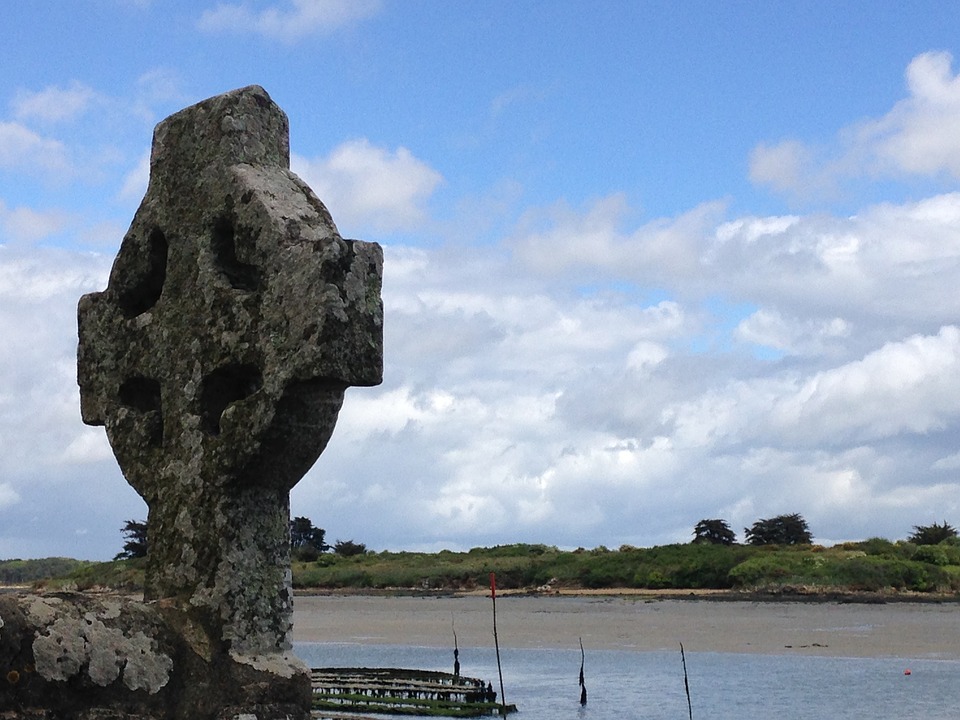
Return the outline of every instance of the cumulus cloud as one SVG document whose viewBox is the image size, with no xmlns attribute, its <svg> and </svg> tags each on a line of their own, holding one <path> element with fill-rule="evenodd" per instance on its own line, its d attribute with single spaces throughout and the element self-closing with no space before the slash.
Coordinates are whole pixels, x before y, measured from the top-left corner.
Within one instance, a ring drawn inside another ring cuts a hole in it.
<svg viewBox="0 0 960 720">
<path fill-rule="evenodd" d="M 0 169 L 9 169 L 28 174 L 38 175 L 50 179 L 60 178 L 74 174 L 66 146 L 58 140 L 43 137 L 20 123 L 14 122 L 0 121 Z"/>
<path fill-rule="evenodd" d="M 6 204 L 0 198 L 0 243 L 11 240 L 15 243 L 28 243 L 40 240 L 61 231 L 67 224 L 69 220 L 67 213 L 57 210 L 40 211 L 25 207 L 8 208 Z"/>
<path fill-rule="evenodd" d="M 97 98 L 97 93 L 87 85 L 74 80 L 68 87 L 49 86 L 39 91 L 18 90 L 12 105 L 15 117 L 20 120 L 36 120 L 47 123 L 66 122 L 83 114 Z"/>
<path fill-rule="evenodd" d="M 940 470 L 946 470 L 951 471 L 956 470 L 960 470 L 960 453 L 953 453 L 953 454 L 940 458 L 934 462 L 932 468 Z"/>
<path fill-rule="evenodd" d="M 145 194 L 149 182 L 150 170 L 150 151 L 148 150 L 141 155 L 134 168 L 129 171 L 124 178 L 118 196 L 121 200 L 139 200 Z"/>
<path fill-rule="evenodd" d="M 376 531 L 386 545 L 393 534 L 408 537 L 412 546 L 429 549 L 512 539 L 537 541 L 549 535 L 557 544 L 682 542 L 700 517 L 724 517 L 740 528 L 763 516 L 801 511 L 824 542 L 881 534 L 900 538 L 910 530 L 903 516 L 937 502 L 960 508 L 949 494 L 960 489 L 943 476 L 956 462 L 954 437 L 960 426 L 960 330 L 942 317 L 957 317 L 955 301 L 930 302 L 959 281 L 955 221 L 958 198 L 948 194 L 913 203 L 868 207 L 852 218 L 794 216 L 723 219 L 716 211 L 626 227 L 631 211 L 620 196 L 575 211 L 562 205 L 531 212 L 501 251 L 472 253 L 389 247 L 385 264 L 386 386 L 349 392 L 331 453 L 295 493 L 295 502 L 332 504 L 342 522 L 351 523 L 350 500 L 369 499 L 366 511 L 383 518 Z M 575 290 L 585 276 L 616 285 L 645 283 L 654 271 L 634 260 L 657 234 L 675 239 L 688 259 L 659 273 L 670 299 L 641 303 L 628 293 L 580 293 Z M 702 352 L 703 339 L 721 332 L 727 319 L 706 312 L 717 293 L 754 306 L 729 326 L 729 340 L 775 348 L 788 359 L 766 362 L 736 351 Z M 358 474 L 376 479 L 353 489 L 347 479 Z M 903 296 L 888 298 L 893 282 Z"/>
<path fill-rule="evenodd" d="M 148 107 L 157 104 L 166 104 L 185 101 L 186 96 L 181 87 L 181 78 L 177 72 L 165 67 L 156 67 L 138 76 L 136 81 L 134 105 L 142 112 L 149 112 Z"/>
<path fill-rule="evenodd" d="M 909 334 L 915 322 L 924 322 L 923 330 L 932 331 L 960 316 L 960 296 L 945 289 L 960 282 L 960 193 L 949 193 L 914 202 L 868 206 L 850 218 L 822 215 L 724 218 L 724 203 L 707 203 L 674 218 L 656 219 L 633 228 L 623 227 L 632 210 L 621 195 L 600 199 L 579 212 L 563 204 L 528 211 L 506 244 L 515 257 L 538 276 L 578 283 L 627 283 L 664 289 L 686 299 L 720 297 L 749 309 L 738 320 L 738 338 L 797 355 L 832 350 L 839 339 L 866 340 L 868 336 L 849 332 L 857 324 L 866 333 L 899 335 Z"/>
<path fill-rule="evenodd" d="M 365 138 L 346 142 L 337 147 L 325 158 L 309 159 L 294 155 L 291 160 L 292 169 L 306 181 L 329 208 L 342 228 L 370 228 L 379 232 L 414 228 L 426 219 L 425 204 L 442 180 L 441 174 L 417 158 L 406 148 L 400 147 L 393 151 L 375 146 Z"/>
<path fill-rule="evenodd" d="M 704 203 L 677 217 L 652 220 L 629 232 L 623 229 L 624 220 L 630 213 L 625 195 L 615 194 L 595 201 L 581 214 L 562 202 L 547 208 L 533 209 L 526 213 L 508 242 L 520 260 L 533 270 L 548 275 L 587 271 L 593 274 L 628 276 L 632 279 L 655 283 L 670 282 L 696 274 L 704 238 L 713 232 L 725 209 L 725 204 L 719 201 Z"/>
<path fill-rule="evenodd" d="M 672 302 L 640 307 L 610 298 L 574 298 L 533 293 L 515 297 L 464 279 L 442 256 L 417 250 L 392 278 L 388 254 L 386 285 L 394 287 L 388 301 L 386 387 L 352 391 L 343 409 L 334 452 L 295 494 L 302 503 L 339 481 L 339 492 L 323 501 L 335 504 L 344 523 L 351 512 L 347 498 L 359 498 L 363 491 L 342 484 L 351 471 L 376 477 L 376 500 L 365 510 L 383 517 L 382 538 L 399 532 L 421 547 L 455 546 L 462 536 L 479 545 L 487 538 L 542 539 L 546 531 L 561 544 L 577 546 L 583 537 L 639 543 L 681 541 L 699 517 L 721 515 L 746 526 L 760 515 L 803 510 L 825 538 L 843 539 L 851 529 L 843 514 L 868 505 L 885 508 L 906 458 L 881 457 L 892 439 L 924 436 L 958 426 L 957 329 L 950 326 L 933 335 L 911 337 L 818 369 L 819 364 L 790 366 L 772 374 L 761 366 L 736 381 L 714 356 L 691 356 L 676 349 L 699 329 L 684 320 L 685 307 Z M 508 287 L 513 267 L 500 265 Z M 432 343 L 433 335 L 444 336 L 448 343 Z"/>
<path fill-rule="evenodd" d="M 0 456 L 0 527 L 0 551 L 14 556 L 70 553 L 85 557 L 109 556 L 102 549 L 119 530 L 111 505 L 135 516 L 139 511 L 135 493 L 124 499 L 125 485 L 109 452 L 104 453 L 103 432 L 94 438 L 80 421 L 76 373 L 76 307 L 80 294 L 104 287 L 110 262 L 106 257 L 61 250 L 0 245 L 0 350 L 0 374 L 4 379 L 0 394 L 0 435 L 3 439 L 3 452 Z M 66 533 L 94 525 L 95 532 L 81 542 L 41 531 L 32 523 L 41 517 L 45 528 L 52 524 Z M 55 504 L 48 501 L 52 495 L 59 499 Z"/>
<path fill-rule="evenodd" d="M 921 435 L 943 429 L 960 420 L 960 330 L 955 326 L 946 326 L 935 335 L 919 335 L 885 345 L 862 358 L 809 376 L 793 393 L 778 400 L 773 418 L 777 426 L 804 442 L 825 444 L 847 440 L 857 443 L 878 441 L 901 433 Z"/>
<path fill-rule="evenodd" d="M 786 318 L 775 310 L 762 309 L 753 313 L 738 324 L 734 334 L 738 340 L 774 349 L 787 354 L 822 354 L 834 339 L 847 337 L 850 333 L 850 324 L 841 318 L 800 320 L 793 318 Z"/>
<path fill-rule="evenodd" d="M 0 483 L 0 509 L 6 508 L 19 502 L 20 498 L 19 494 L 7 483 Z"/>
<path fill-rule="evenodd" d="M 105 93 L 77 81 L 65 86 L 51 86 L 38 90 L 18 89 L 11 104 L 11 120 L 0 120 L 0 171 L 13 171 L 24 177 L 35 177 L 51 183 L 63 184 L 82 179 L 90 186 L 98 186 L 143 153 L 143 134 L 157 121 L 157 107 L 169 107 L 172 102 L 182 103 L 185 99 L 175 74 L 162 68 L 156 68 L 141 75 L 131 91 L 118 95 Z M 131 170 L 118 198 L 124 200 L 134 193 L 139 180 L 146 176 L 146 160 L 141 159 L 140 165 Z M 129 127 L 131 119 L 147 123 L 137 134 L 136 144 L 131 149 L 121 128 Z"/>
<path fill-rule="evenodd" d="M 960 77 L 952 72 L 952 56 L 946 52 L 928 52 L 913 58 L 906 70 L 907 97 L 897 103 L 885 115 L 839 130 L 831 146 L 814 147 L 796 139 L 787 139 L 773 144 L 765 142 L 758 144 L 751 153 L 749 167 L 750 179 L 755 183 L 802 200 L 821 199 L 835 196 L 844 182 L 852 179 L 911 176 L 960 178 L 960 141 L 955 130 L 960 121 Z"/>
<path fill-rule="evenodd" d="M 960 298 L 944 290 L 960 280 L 960 193 L 951 193 L 912 203 L 879 205 L 864 208 L 858 215 L 846 218 L 811 216 L 778 224 L 770 219 L 743 219 L 721 226 L 704 253 L 703 282 L 741 298 L 777 310 L 782 316 L 804 317 L 827 323 L 861 323 L 867 333 L 883 327 L 903 335 L 919 321 L 927 332 L 954 321 L 960 311 Z"/>
<path fill-rule="evenodd" d="M 761 143 L 752 150 L 749 159 L 749 176 L 752 182 L 769 186 L 776 191 L 783 193 L 795 192 L 802 188 L 811 187 L 810 177 L 814 172 L 812 168 L 814 160 L 811 150 L 801 142 L 794 140 L 789 140 L 772 145 Z"/>
<path fill-rule="evenodd" d="M 960 420 L 960 379 L 955 371 L 960 360 L 960 330 L 950 325 L 932 336 L 916 336 L 887 344 L 859 358 L 818 371 L 788 371 L 776 375 L 734 380 L 713 388 L 691 400 L 667 406 L 662 417 L 677 443 L 698 446 L 705 444 L 723 446 L 745 444 L 756 447 L 776 445 L 787 449 L 861 444 L 881 441 L 900 434 L 921 435 L 938 431 Z"/>
<path fill-rule="evenodd" d="M 864 124 L 855 135 L 856 145 L 866 147 L 875 162 L 877 172 L 895 172 L 923 175 L 949 174 L 955 179 L 960 178 L 960 139 L 956 131 L 960 118 L 960 78 L 952 72 L 952 56 L 946 52 L 928 52 L 914 58 L 907 68 L 906 77 L 909 96 L 898 103 L 882 118 Z"/>
<path fill-rule="evenodd" d="M 381 0 L 291 0 L 289 2 L 269 7 L 259 11 L 252 9 L 247 1 L 237 4 L 219 3 L 216 8 L 204 12 L 197 23 L 201 30 L 212 32 L 254 33 L 285 42 L 295 42 L 311 34 L 328 33 L 344 26 L 370 18 L 380 11 Z"/>
</svg>

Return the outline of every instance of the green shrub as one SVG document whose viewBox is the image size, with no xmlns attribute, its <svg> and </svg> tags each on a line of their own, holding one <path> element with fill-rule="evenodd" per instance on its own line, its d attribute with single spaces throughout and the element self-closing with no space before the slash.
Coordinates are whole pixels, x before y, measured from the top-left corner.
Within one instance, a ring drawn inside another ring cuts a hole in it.
<svg viewBox="0 0 960 720">
<path fill-rule="evenodd" d="M 49 581 L 49 586 L 75 589 L 81 591 L 97 588 L 105 588 L 127 592 L 137 592 L 142 591 L 144 584 L 144 578 L 145 558 L 135 558 L 96 563 L 90 562 L 82 563 L 65 576 Z"/>
<path fill-rule="evenodd" d="M 803 555 L 787 552 L 778 552 L 774 553 L 759 553 L 740 563 L 730 570 L 728 577 L 734 587 L 754 587 L 772 584 L 785 584 L 790 583 L 799 584 L 809 580 L 809 573 L 812 568 L 812 563 L 806 562 L 807 558 Z"/>
<path fill-rule="evenodd" d="M 918 548 L 915 544 L 904 540 L 900 540 L 895 543 L 895 549 L 896 557 L 908 560 L 913 558 Z"/>
<path fill-rule="evenodd" d="M 937 572 L 933 578 L 923 563 L 899 559 L 868 556 L 869 557 L 852 558 L 838 565 L 833 572 L 837 585 L 844 586 L 854 591 L 880 591 L 888 589 L 899 590 L 926 591 L 934 589 L 931 583 L 941 578 Z"/>
<path fill-rule="evenodd" d="M 938 566 L 943 566 L 950 564 L 949 561 L 946 547 L 939 545 L 920 545 L 913 557 L 915 561 L 927 563 Z"/>
<path fill-rule="evenodd" d="M 533 588 L 550 583 L 595 589 L 606 588 L 689 589 L 771 587 L 792 585 L 872 591 L 889 588 L 926 591 L 960 586 L 960 547 L 947 544 L 924 549 L 917 560 L 908 559 L 919 552 L 911 543 L 891 543 L 880 538 L 828 548 L 809 546 L 730 546 L 691 543 L 642 548 L 625 547 L 617 551 L 600 549 L 565 552 L 549 546 L 520 544 L 488 548 L 476 548 L 466 553 L 442 552 L 437 554 L 381 552 L 346 558 L 325 554 L 312 563 L 294 563 L 294 582 L 296 587 L 342 587 L 483 588 L 489 584 L 489 572 L 495 572 L 499 589 Z"/>
<path fill-rule="evenodd" d="M 29 583 L 64 576 L 92 563 L 60 557 L 49 558 L 21 560 L 23 559 L 16 559 L 0 561 L 0 584 L 18 584 Z"/>
<path fill-rule="evenodd" d="M 859 550 L 870 556 L 894 557 L 898 555 L 898 550 L 896 545 L 892 542 L 886 539 L 878 537 L 874 537 L 863 541 L 842 543 L 837 549 L 854 551 Z"/>
</svg>

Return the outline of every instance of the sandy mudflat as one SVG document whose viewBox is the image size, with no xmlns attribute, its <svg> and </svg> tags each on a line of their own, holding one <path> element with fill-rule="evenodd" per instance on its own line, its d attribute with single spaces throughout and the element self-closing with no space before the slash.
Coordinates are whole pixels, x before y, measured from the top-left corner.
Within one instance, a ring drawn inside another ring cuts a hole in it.
<svg viewBox="0 0 960 720">
<path fill-rule="evenodd" d="M 633 596 L 506 596 L 497 598 L 498 637 L 501 647 L 577 648 L 581 637 L 586 648 L 636 650 L 676 649 L 681 641 L 687 651 L 825 655 L 847 657 L 884 657 L 960 659 L 960 605 L 908 603 L 859 604 L 651 599 Z M 460 647 L 493 647 L 491 600 L 483 596 L 442 597 L 320 595 L 295 598 L 294 641 L 394 644 L 452 648 L 454 624 Z"/>
</svg>

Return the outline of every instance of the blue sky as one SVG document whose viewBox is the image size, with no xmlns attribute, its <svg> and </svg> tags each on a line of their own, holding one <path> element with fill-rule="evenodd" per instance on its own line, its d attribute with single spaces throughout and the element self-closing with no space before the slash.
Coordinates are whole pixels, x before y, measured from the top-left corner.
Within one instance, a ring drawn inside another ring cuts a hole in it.
<svg viewBox="0 0 960 720">
<path fill-rule="evenodd" d="M 310 517 L 334 539 L 354 539 L 376 549 L 450 549 L 522 541 L 586 547 L 686 541 L 700 518 L 725 517 L 737 531 L 761 517 L 800 511 L 820 542 L 909 534 L 913 524 L 960 520 L 960 300 L 960 147 L 959 10 L 953 3 L 475 2 L 340 0 L 181 2 L 114 0 L 61 3 L 39 1 L 0 9 L 0 468 L 0 557 L 111 557 L 119 548 L 122 521 L 146 516 L 145 506 L 123 480 L 101 429 L 81 425 L 75 381 L 76 299 L 100 288 L 145 188 L 151 128 L 171 112 L 212 95 L 252 83 L 263 85 L 290 117 L 292 166 L 328 205 L 343 235 L 385 245 L 386 379 L 380 388 L 351 390 L 329 449 L 292 494 L 293 513 Z"/>
</svg>

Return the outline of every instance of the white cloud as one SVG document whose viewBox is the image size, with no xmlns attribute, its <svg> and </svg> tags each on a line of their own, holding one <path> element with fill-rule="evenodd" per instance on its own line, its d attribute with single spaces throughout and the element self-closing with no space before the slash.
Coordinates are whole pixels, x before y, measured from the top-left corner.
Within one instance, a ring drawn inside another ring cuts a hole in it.
<svg viewBox="0 0 960 720">
<path fill-rule="evenodd" d="M 788 140 L 772 145 L 761 143 L 752 150 L 749 159 L 749 178 L 754 184 L 768 185 L 778 192 L 785 193 L 799 192 L 802 187 L 809 193 L 810 187 L 815 184 L 811 180 L 812 168 L 814 161 L 811 150 L 802 143 L 795 140 Z M 823 191 L 818 186 L 818 193 Z"/>
<path fill-rule="evenodd" d="M 20 123 L 0 121 L 0 169 L 10 169 L 29 174 L 34 174 L 53 179 L 73 175 L 73 169 L 68 157 L 67 149 L 62 142 L 41 136 Z"/>
<path fill-rule="evenodd" d="M 789 354 L 822 354 L 836 339 L 848 337 L 850 333 L 850 324 L 841 318 L 800 320 L 795 318 L 786 318 L 774 310 L 760 309 L 741 321 L 734 332 L 735 337 L 742 341 L 771 348 Z"/>
<path fill-rule="evenodd" d="M 380 11 L 381 0 L 292 0 L 257 12 L 246 1 L 238 4 L 221 3 L 211 10 L 204 11 L 197 24 L 201 30 L 212 32 L 250 32 L 286 42 L 294 42 L 312 34 L 331 32 L 341 27 L 370 18 Z"/>
<path fill-rule="evenodd" d="M 4 541 L 17 555 L 78 554 L 82 557 L 109 555 L 101 549 L 112 546 L 111 537 L 117 535 L 120 522 L 112 514 L 141 512 L 130 508 L 138 503 L 132 489 L 127 497 L 114 460 L 102 451 L 105 441 L 100 427 L 98 440 L 81 424 L 76 379 L 76 309 L 80 294 L 104 287 L 110 259 L 100 256 L 42 248 L 14 248 L 0 246 L 0 375 L 4 380 L 0 393 L 0 436 L 3 448 L 0 458 L 0 513 L 19 497 L 15 507 L 2 516 Z M 96 534 L 81 546 L 65 539 L 78 522 L 98 524 Z M 65 532 L 47 536 L 32 524 L 39 515 Z M 58 541 L 68 544 L 58 549 Z"/>
<path fill-rule="evenodd" d="M 18 503 L 20 500 L 20 496 L 9 483 L 0 483 L 0 510 Z"/>
<path fill-rule="evenodd" d="M 830 198 L 835 196 L 843 183 L 852 179 L 915 176 L 960 178 L 960 139 L 955 129 L 960 123 L 960 76 L 954 75 L 951 68 L 952 58 L 948 52 L 928 52 L 913 58 L 906 70 L 907 97 L 897 103 L 884 116 L 841 129 L 832 144 L 814 147 L 795 139 L 788 139 L 775 144 L 759 143 L 750 155 L 750 179 L 755 183 L 802 200 Z"/>
<path fill-rule="evenodd" d="M 952 56 L 946 52 L 929 52 L 915 57 L 908 66 L 906 74 L 909 97 L 899 102 L 885 117 L 864 124 L 856 134 L 856 145 L 865 147 L 877 164 L 876 171 L 926 175 L 946 173 L 960 180 L 960 139 L 956 130 L 960 122 L 960 78 L 951 72 Z"/>
<path fill-rule="evenodd" d="M 346 142 L 334 149 L 327 158 L 309 159 L 294 155 L 291 161 L 293 170 L 305 180 L 328 207 L 341 228 L 371 228 L 379 232 L 414 228 L 426 220 L 425 204 L 442 180 L 439 173 L 402 146 L 392 151 L 372 145 L 366 138 Z"/>
<path fill-rule="evenodd" d="M 883 441 L 899 435 L 925 435 L 960 423 L 960 330 L 950 325 L 934 336 L 916 336 L 887 344 L 863 357 L 823 370 L 801 375 L 793 373 L 734 381 L 712 388 L 693 399 L 665 407 L 663 418 L 678 446 L 720 449 L 741 444 L 752 447 L 777 446 L 789 449 L 853 445 Z"/>
<path fill-rule="evenodd" d="M 716 239 L 724 243 L 739 237 L 743 243 L 752 243 L 770 235 L 781 235 L 802 220 L 797 216 L 774 216 L 772 217 L 745 217 L 721 224 L 716 231 Z"/>
<path fill-rule="evenodd" d="M 941 448 L 960 427 L 960 330 L 941 319 L 959 309 L 947 288 L 956 286 L 960 252 L 955 219 L 960 198 L 946 194 L 915 203 L 869 207 L 855 217 L 746 217 L 725 221 L 712 214 L 685 224 L 667 219 L 634 230 L 623 225 L 630 212 L 621 197 L 595 203 L 578 214 L 561 205 L 529 215 L 510 245 L 527 263 L 520 265 L 497 249 L 474 253 L 389 247 L 385 267 L 387 389 L 352 391 L 341 417 L 340 438 L 367 459 L 348 451 L 347 464 L 387 462 L 393 470 L 377 484 L 408 517 L 421 517 L 414 527 L 383 528 L 384 537 L 400 532 L 426 547 L 465 535 L 479 545 L 485 532 L 541 540 L 546 531 L 560 543 L 682 541 L 699 516 L 723 516 L 743 527 L 762 515 L 802 511 L 822 540 L 907 532 L 893 505 L 905 477 L 923 488 L 933 480 L 925 471 L 950 453 Z M 751 314 L 730 325 L 730 338 L 765 344 L 793 355 L 789 363 L 772 364 L 687 349 L 720 330 L 703 308 L 713 292 L 754 304 Z M 581 294 L 573 290 L 586 278 L 641 284 L 656 273 L 676 298 L 639 306 L 624 293 Z M 645 268 L 633 258 L 658 231 L 674 238 L 689 260 L 672 268 Z M 850 522 L 854 511 L 870 520 Z M 495 509 L 497 521 L 480 520 Z"/>
<path fill-rule="evenodd" d="M 960 311 L 960 297 L 944 290 L 960 280 L 960 193 L 951 193 L 908 204 L 869 206 L 857 215 L 846 219 L 812 216 L 783 223 L 765 221 L 766 232 L 756 233 L 754 220 L 723 224 L 703 256 L 702 283 L 763 306 L 766 311 L 817 322 L 865 323 L 869 332 L 885 325 L 900 335 L 921 318 L 930 330 L 954 321 Z"/>
<path fill-rule="evenodd" d="M 836 351 L 840 340 L 859 343 L 861 352 L 880 339 L 905 335 L 921 320 L 929 332 L 960 317 L 960 295 L 945 289 L 960 285 L 960 193 L 950 193 L 911 203 L 869 206 L 853 217 L 832 217 L 825 215 L 724 218 L 721 203 L 707 203 L 679 216 L 645 223 L 633 229 L 624 225 L 631 211 L 622 195 L 604 198 L 577 212 L 562 204 L 528 211 L 506 245 L 537 276 L 575 284 L 630 284 L 664 289 L 682 299 L 699 301 L 710 295 L 763 312 L 749 321 L 741 316 L 740 339 L 774 347 L 794 355 Z M 849 332 L 858 325 L 864 333 Z"/>
<path fill-rule="evenodd" d="M 18 91 L 13 102 L 13 109 L 15 117 L 21 120 L 36 120 L 47 123 L 54 123 L 72 120 L 85 112 L 97 98 L 97 93 L 87 85 L 74 80 L 68 87 L 49 86 L 41 91 L 31 92 L 22 90 Z"/>
<path fill-rule="evenodd" d="M 939 470 L 956 470 L 960 469 L 960 452 L 937 459 L 933 464 L 931 468 Z"/>
<path fill-rule="evenodd" d="M 148 187 L 150 172 L 150 151 L 146 150 L 140 157 L 135 167 L 125 175 L 118 197 L 123 200 L 138 200 L 143 197 Z"/>
<path fill-rule="evenodd" d="M 629 210 L 626 199 L 621 193 L 594 201 L 583 213 L 575 212 L 562 202 L 546 209 L 530 211 L 522 218 L 517 231 L 508 242 L 520 260 L 533 270 L 549 275 L 587 271 L 619 276 L 656 284 L 675 281 L 697 274 L 704 237 L 713 233 L 726 206 L 720 202 L 704 203 L 675 218 L 662 218 L 647 223 L 632 232 L 624 232 L 621 228 Z"/>
<path fill-rule="evenodd" d="M 778 428 L 807 442 L 871 442 L 903 434 L 920 435 L 943 429 L 960 421 L 960 332 L 956 326 L 946 326 L 933 336 L 914 336 L 898 342 L 890 342 L 861 359 L 811 376 L 798 387 L 796 392 L 777 401 L 773 419 Z"/>
<path fill-rule="evenodd" d="M 105 285 L 110 263 L 102 257 L 55 250 L 40 250 L 22 251 L 0 246 L 0 298 L 4 299 L 6 311 L 16 302 L 35 303 L 49 300 L 65 294 L 86 292 L 100 285 Z M 13 310 L 9 310 L 11 318 L 16 314 Z"/>
<path fill-rule="evenodd" d="M 136 82 L 136 93 L 138 101 L 142 103 L 165 103 L 184 100 L 184 95 L 181 86 L 181 80 L 177 72 L 165 67 L 156 67 L 140 75 Z"/>
<path fill-rule="evenodd" d="M 58 210 L 40 211 L 24 207 L 8 208 L 4 202 L 0 199 L 0 245 L 7 237 L 17 243 L 24 242 L 28 243 L 37 241 L 63 230 L 69 221 L 69 217 L 67 213 Z"/>
<path fill-rule="evenodd" d="M 75 368 L 76 338 L 76 307 L 79 296 L 104 282 L 109 265 L 101 258 L 57 250 L 0 247 L 0 336 L 5 340 L 0 346 L 0 374 L 4 379 L 4 387 L 0 394 L 0 434 L 4 439 L 4 452 L 0 462 L 0 474 L 22 494 L 26 492 L 21 483 L 29 480 L 41 467 L 55 461 L 71 443 L 75 434 L 80 430 Z"/>
<path fill-rule="evenodd" d="M 65 464 L 100 462 L 105 461 L 110 462 L 113 458 L 113 454 L 105 433 L 102 428 L 85 427 L 77 429 L 76 434 L 64 449 L 58 460 Z"/>
</svg>

